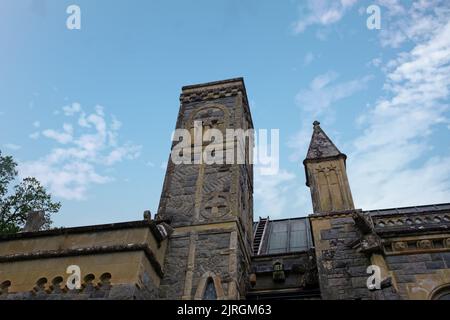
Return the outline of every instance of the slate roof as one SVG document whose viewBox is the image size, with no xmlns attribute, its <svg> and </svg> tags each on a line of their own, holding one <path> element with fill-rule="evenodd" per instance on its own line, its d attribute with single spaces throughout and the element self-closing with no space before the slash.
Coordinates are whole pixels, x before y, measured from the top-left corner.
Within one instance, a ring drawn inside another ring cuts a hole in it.
<svg viewBox="0 0 450 320">
<path fill-rule="evenodd" d="M 445 203 L 441 204 L 434 204 L 418 206 L 414 206 L 397 208 L 379 209 L 372 210 L 368 210 L 362 211 L 372 216 L 383 216 L 403 214 L 417 214 L 435 212 L 450 212 L 450 203 Z"/>
<path fill-rule="evenodd" d="M 326 158 L 340 156 L 338 155 L 343 155 L 326 134 L 320 126 L 320 122 L 316 121 L 313 123 L 314 127 L 312 136 L 307 155 L 305 160 L 310 160 Z"/>
</svg>

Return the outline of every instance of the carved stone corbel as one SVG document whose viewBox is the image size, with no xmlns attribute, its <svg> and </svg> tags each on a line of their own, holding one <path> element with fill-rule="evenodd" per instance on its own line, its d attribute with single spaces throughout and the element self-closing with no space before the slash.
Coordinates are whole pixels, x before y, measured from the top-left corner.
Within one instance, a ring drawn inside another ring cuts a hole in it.
<svg viewBox="0 0 450 320">
<path fill-rule="evenodd" d="M 360 231 L 362 235 L 360 238 L 350 243 L 351 247 L 359 252 L 370 254 L 376 253 L 383 252 L 383 244 L 382 240 L 375 231 L 373 222 L 370 216 L 365 216 L 362 212 L 358 211 L 353 213 L 352 217 L 355 222 L 355 225 Z"/>
</svg>

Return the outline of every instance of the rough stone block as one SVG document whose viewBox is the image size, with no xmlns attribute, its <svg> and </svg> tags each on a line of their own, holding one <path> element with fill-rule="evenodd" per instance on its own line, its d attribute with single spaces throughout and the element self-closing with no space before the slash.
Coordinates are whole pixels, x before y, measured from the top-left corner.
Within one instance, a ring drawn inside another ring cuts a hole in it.
<svg viewBox="0 0 450 320">
<path fill-rule="evenodd" d="M 420 262 L 431 261 L 431 257 L 430 254 L 416 254 L 412 255 L 409 255 L 408 258 L 409 262 Z"/>
<path fill-rule="evenodd" d="M 445 263 L 442 261 L 433 261 L 431 262 L 425 262 L 427 269 L 432 270 L 441 269 L 445 269 L 446 267 Z"/>
<path fill-rule="evenodd" d="M 338 278 L 334 279 L 328 279 L 328 285 L 331 287 L 347 286 L 348 284 L 348 280 L 344 278 Z"/>
<path fill-rule="evenodd" d="M 329 240 L 338 238 L 339 231 L 334 229 L 330 229 L 328 230 L 322 230 L 321 233 L 321 239 L 324 240 Z"/>
<path fill-rule="evenodd" d="M 403 263 L 409 262 L 408 256 L 404 255 L 398 255 L 394 256 L 388 256 L 386 257 L 386 261 L 388 264 L 392 264 Z"/>
</svg>

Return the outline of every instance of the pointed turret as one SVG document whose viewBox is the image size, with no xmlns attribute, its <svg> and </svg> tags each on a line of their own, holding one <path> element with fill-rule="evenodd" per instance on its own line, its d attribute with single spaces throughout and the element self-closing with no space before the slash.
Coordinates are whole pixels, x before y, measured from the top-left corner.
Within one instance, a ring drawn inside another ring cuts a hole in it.
<svg viewBox="0 0 450 320">
<path fill-rule="evenodd" d="M 314 129 L 307 155 L 303 163 L 305 167 L 306 185 L 310 187 L 314 213 L 340 211 L 354 209 L 354 205 L 346 171 L 346 155 L 340 152 L 339 150 L 322 129 L 319 121 L 313 123 Z"/>
<path fill-rule="evenodd" d="M 334 157 L 341 155 L 343 155 L 334 144 L 322 129 L 320 126 L 320 122 L 314 121 L 313 125 L 314 127 L 312 138 L 309 147 L 306 159 L 305 160 L 321 159 L 325 158 Z"/>
</svg>

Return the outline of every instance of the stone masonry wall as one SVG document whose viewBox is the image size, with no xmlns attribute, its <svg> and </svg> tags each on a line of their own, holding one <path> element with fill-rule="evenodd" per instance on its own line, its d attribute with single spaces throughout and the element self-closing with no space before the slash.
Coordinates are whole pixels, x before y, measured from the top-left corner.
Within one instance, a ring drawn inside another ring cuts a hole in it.
<svg viewBox="0 0 450 320">
<path fill-rule="evenodd" d="M 433 253 L 426 253 L 386 256 L 386 262 L 389 269 L 393 271 L 397 285 L 399 294 L 405 299 L 431 299 L 434 291 L 441 286 L 450 284 L 450 252 L 437 252 Z"/>
<path fill-rule="evenodd" d="M 370 259 L 365 255 L 357 252 L 348 245 L 361 237 L 350 215 L 330 215 L 322 217 L 311 217 L 312 223 L 312 229 L 315 243 L 321 293 L 323 299 L 373 299 L 373 294 L 368 289 L 366 283 L 369 275 L 365 271 L 370 264 Z"/>
<path fill-rule="evenodd" d="M 165 275 L 161 282 L 159 289 L 159 299 L 181 299 L 183 292 L 185 279 L 185 275 L 187 268 L 189 249 L 189 234 L 185 234 L 180 236 L 172 236 L 169 241 L 166 253 L 164 268 Z"/>
<path fill-rule="evenodd" d="M 202 299 L 205 281 L 210 278 L 214 278 L 218 299 L 236 299 L 245 295 L 249 263 L 245 261 L 239 242 L 235 221 L 214 229 L 208 226 L 206 230 L 198 231 L 194 228 L 171 237 L 168 247 L 164 271 L 165 275 L 161 282 L 159 295 L 159 299 Z M 240 287 L 241 283 L 245 286 Z"/>
</svg>

